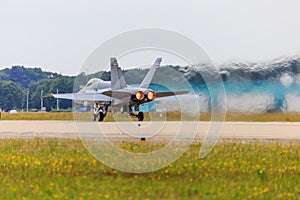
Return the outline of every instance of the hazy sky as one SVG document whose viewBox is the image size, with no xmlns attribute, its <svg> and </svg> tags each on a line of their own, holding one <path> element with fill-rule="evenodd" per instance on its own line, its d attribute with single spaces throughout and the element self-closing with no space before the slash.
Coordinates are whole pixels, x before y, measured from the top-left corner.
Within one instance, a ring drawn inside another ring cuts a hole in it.
<svg viewBox="0 0 300 200">
<path fill-rule="evenodd" d="M 300 54 L 300 1 L 296 0 L 209 0 L 205 1 L 197 0 L 193 1 L 157 0 L 145 1 L 137 0 L 79 1 L 73 0 L 67 1 L 53 0 L 49 1 L 31 0 L 22 1 L 6 0 L 0 2 L 0 68 L 8 67 L 13 65 L 38 66 L 45 70 L 55 71 L 64 74 L 77 74 L 80 70 L 81 66 L 90 53 L 103 42 L 117 34 L 134 29 L 146 27 L 155 27 L 173 30 L 188 36 L 202 46 L 216 63 L 225 62 L 234 60 L 247 61 L 265 60 L 287 55 Z"/>
</svg>

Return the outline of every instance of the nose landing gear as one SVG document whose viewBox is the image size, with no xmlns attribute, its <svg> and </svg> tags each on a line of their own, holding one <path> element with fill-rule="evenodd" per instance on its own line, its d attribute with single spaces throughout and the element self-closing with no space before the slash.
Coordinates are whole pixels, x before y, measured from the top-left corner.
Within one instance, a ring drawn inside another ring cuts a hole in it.
<svg viewBox="0 0 300 200">
<path fill-rule="evenodd" d="M 138 120 L 139 121 L 143 121 L 144 119 L 144 113 L 143 112 L 139 112 L 137 116 Z"/>
</svg>

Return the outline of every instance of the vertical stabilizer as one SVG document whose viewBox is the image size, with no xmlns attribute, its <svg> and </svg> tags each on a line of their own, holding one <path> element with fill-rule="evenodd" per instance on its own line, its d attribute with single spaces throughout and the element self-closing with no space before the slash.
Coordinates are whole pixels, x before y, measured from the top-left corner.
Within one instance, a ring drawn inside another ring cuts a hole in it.
<svg viewBox="0 0 300 200">
<path fill-rule="evenodd" d="M 162 60 L 162 58 L 157 58 L 154 63 L 152 67 L 151 67 L 149 71 L 143 80 L 139 87 L 144 88 L 149 88 L 150 85 L 152 81 L 154 75 L 158 67 L 159 67 Z"/>
<path fill-rule="evenodd" d="M 112 90 L 116 90 L 124 88 L 127 86 L 126 82 L 120 67 L 119 68 L 117 60 L 116 58 L 112 58 L 110 59 L 111 65 L 111 88 Z"/>
</svg>

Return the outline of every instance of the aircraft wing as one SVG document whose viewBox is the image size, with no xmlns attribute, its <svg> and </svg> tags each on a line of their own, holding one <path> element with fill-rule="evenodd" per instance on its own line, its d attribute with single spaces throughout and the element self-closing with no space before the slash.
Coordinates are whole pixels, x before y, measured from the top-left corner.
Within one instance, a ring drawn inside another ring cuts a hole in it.
<svg viewBox="0 0 300 200">
<path fill-rule="evenodd" d="M 156 93 L 156 97 L 157 99 L 165 97 L 174 96 L 181 95 L 189 93 L 189 91 L 181 91 L 177 92 L 158 92 Z"/>
<path fill-rule="evenodd" d="M 111 97 L 115 99 L 122 99 L 128 97 L 130 97 L 131 93 L 126 91 L 114 91 L 108 90 L 110 91 L 106 91 L 102 92 L 102 94 L 107 96 L 110 97 Z"/>
<path fill-rule="evenodd" d="M 67 99 L 77 101 L 111 101 L 112 99 L 111 97 L 98 93 L 67 93 L 63 94 L 51 94 L 52 97 L 60 99 Z"/>
<path fill-rule="evenodd" d="M 191 98 L 196 100 L 200 97 L 197 95 L 191 94 L 187 94 L 190 92 L 184 91 L 180 92 L 163 92 L 163 94 L 160 94 L 160 97 L 155 97 L 157 98 L 153 101 L 159 102 L 174 101 L 179 101 L 187 99 L 191 99 Z M 157 93 L 156 94 L 157 96 Z"/>
</svg>

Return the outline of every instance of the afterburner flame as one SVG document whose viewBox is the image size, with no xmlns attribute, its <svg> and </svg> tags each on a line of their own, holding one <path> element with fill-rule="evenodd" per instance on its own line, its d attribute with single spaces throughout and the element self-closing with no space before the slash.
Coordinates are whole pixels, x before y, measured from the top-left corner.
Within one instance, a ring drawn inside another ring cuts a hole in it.
<svg viewBox="0 0 300 200">
<path fill-rule="evenodd" d="M 151 91 L 149 91 L 147 95 L 147 98 L 152 101 L 153 100 L 154 100 L 156 96 L 155 92 Z"/>
<path fill-rule="evenodd" d="M 144 93 L 140 91 L 136 92 L 135 96 L 137 100 L 143 100 L 144 98 Z"/>
</svg>

